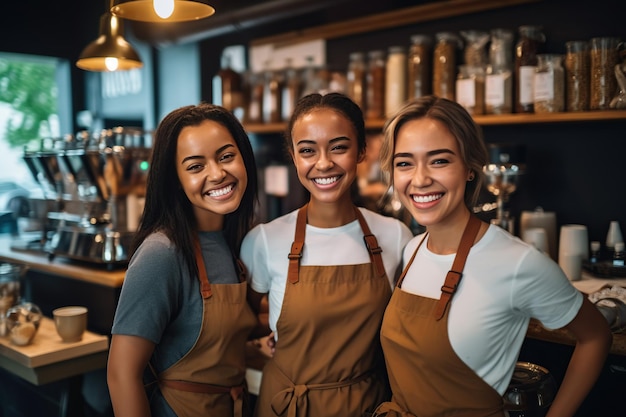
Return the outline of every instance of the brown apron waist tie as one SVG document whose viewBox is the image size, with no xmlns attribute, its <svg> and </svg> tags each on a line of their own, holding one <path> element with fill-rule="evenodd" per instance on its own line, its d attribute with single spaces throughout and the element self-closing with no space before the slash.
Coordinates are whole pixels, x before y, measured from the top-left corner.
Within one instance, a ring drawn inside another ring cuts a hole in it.
<svg viewBox="0 0 626 417">
<path fill-rule="evenodd" d="M 230 387 L 221 386 L 202 383 L 178 380 L 172 380 L 160 379 L 158 382 L 160 386 L 166 387 L 181 391 L 205 394 L 230 394 L 233 401 L 234 417 L 243 417 L 243 400 L 244 384 Z"/>
<path fill-rule="evenodd" d="M 326 383 L 294 385 L 284 373 L 276 366 L 274 367 L 279 373 L 291 386 L 280 391 L 271 399 L 271 406 L 273 410 L 277 415 L 281 415 L 288 409 L 287 417 L 295 417 L 297 414 L 297 399 L 302 397 L 306 398 L 305 394 L 309 391 L 335 389 L 353 385 L 362 381 L 371 376 L 374 372 L 370 371 L 354 378 L 342 381 Z"/>
</svg>

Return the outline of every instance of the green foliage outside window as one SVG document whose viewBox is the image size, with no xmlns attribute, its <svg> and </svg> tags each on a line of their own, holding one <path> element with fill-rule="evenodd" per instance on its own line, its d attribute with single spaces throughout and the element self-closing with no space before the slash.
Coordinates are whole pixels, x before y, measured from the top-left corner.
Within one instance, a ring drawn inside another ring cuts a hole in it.
<svg viewBox="0 0 626 417">
<path fill-rule="evenodd" d="M 0 101 L 7 103 L 16 111 L 24 116 L 10 119 L 5 132 L 0 132 L 0 136 L 13 147 L 20 147 L 41 136 L 42 131 L 49 131 L 49 119 L 51 115 L 57 114 L 57 100 L 58 90 L 55 76 L 56 70 L 54 63 L 30 62 L 0 58 Z"/>
</svg>

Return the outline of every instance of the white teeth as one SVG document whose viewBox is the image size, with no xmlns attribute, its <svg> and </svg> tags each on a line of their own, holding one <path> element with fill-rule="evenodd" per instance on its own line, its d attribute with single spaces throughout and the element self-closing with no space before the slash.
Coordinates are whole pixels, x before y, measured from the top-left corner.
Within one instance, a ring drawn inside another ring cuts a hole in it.
<svg viewBox="0 0 626 417">
<path fill-rule="evenodd" d="M 318 178 L 314 179 L 314 182 L 321 185 L 327 185 L 333 183 L 337 181 L 339 177 L 337 176 L 333 177 L 325 178 Z"/>
<path fill-rule="evenodd" d="M 214 197 L 218 197 L 224 195 L 228 193 L 233 190 L 233 186 L 232 184 L 228 186 L 221 189 L 213 190 L 209 191 L 208 194 L 209 196 Z"/>
<path fill-rule="evenodd" d="M 439 199 L 444 195 L 442 194 L 436 194 L 438 195 L 418 196 L 413 196 L 413 200 L 418 203 L 425 203 L 434 201 Z"/>
</svg>

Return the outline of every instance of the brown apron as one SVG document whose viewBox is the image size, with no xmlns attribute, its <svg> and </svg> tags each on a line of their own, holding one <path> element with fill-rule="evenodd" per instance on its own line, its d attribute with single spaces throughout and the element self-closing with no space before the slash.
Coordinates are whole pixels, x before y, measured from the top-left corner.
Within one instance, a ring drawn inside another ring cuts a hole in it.
<svg viewBox="0 0 626 417">
<path fill-rule="evenodd" d="M 403 280 L 425 238 L 420 243 L 402 273 L 385 313 L 381 333 L 381 341 L 383 348 L 393 396 L 391 402 L 383 403 L 378 407 L 376 415 L 411 417 L 452 416 L 473 417 L 504 416 L 502 397 L 461 360 L 454 351 L 448 338 L 448 317 L 450 301 L 461 278 L 466 258 L 480 227 L 480 221 L 472 215 L 465 230 L 451 270 L 446 277 L 440 301 L 404 292 L 400 289 Z"/>
<path fill-rule="evenodd" d="M 380 326 L 385 307 L 390 297 L 391 291 L 380 253 L 382 252 L 359 210 L 355 209 L 372 262 L 364 264 L 331 266 L 299 266 L 305 234 L 307 205 L 298 212 L 294 242 L 289 256 L 290 264 L 284 299 L 277 326 L 279 336 L 273 358 L 265 365 L 256 410 L 257 417 L 283 416 L 296 417 L 360 417 L 373 411 L 377 404 L 389 398 L 379 339 Z"/>
<path fill-rule="evenodd" d="M 244 413 L 245 381 L 245 346 L 248 335 L 256 323 L 256 319 L 246 300 L 247 283 L 242 272 L 239 284 L 230 284 L 210 285 L 200 247 L 196 241 L 195 252 L 203 301 L 203 318 L 200 333 L 193 347 L 177 362 L 158 375 L 159 388 L 170 406 L 178 416 L 187 416 L 220 417 L 233 416 L 240 417 L 249 413 Z"/>
</svg>

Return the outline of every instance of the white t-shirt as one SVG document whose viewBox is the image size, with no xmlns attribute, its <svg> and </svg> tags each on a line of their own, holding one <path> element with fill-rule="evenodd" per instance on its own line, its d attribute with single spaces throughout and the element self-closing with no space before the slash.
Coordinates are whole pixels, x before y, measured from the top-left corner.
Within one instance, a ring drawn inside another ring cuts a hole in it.
<svg viewBox="0 0 626 417">
<path fill-rule="evenodd" d="M 501 394 L 506 391 L 524 340 L 530 318 L 536 318 L 548 329 L 562 328 L 573 320 L 582 304 L 583 296 L 568 280 L 558 265 L 549 257 L 497 226 L 490 225 L 486 233 L 470 250 L 459 286 L 452 300 L 449 314 L 448 331 L 450 342 L 458 357 Z M 451 268 L 455 255 L 438 255 L 428 250 L 425 241 L 421 246 L 402 284 L 402 291 L 439 300 L 446 274 Z M 419 235 L 406 245 L 403 262 L 408 262 L 424 235 Z"/>
<path fill-rule="evenodd" d="M 279 317 L 284 297 L 289 262 L 288 257 L 294 239 L 297 209 L 266 224 L 261 224 L 252 229 L 244 239 L 241 248 L 241 259 L 247 268 L 249 281 L 253 290 L 260 293 L 269 293 L 269 328 L 276 333 L 276 323 Z M 334 228 L 320 228 L 306 224 L 305 243 L 300 264 L 304 266 L 354 265 L 372 262 L 365 246 L 360 225 L 356 220 L 345 225 Z M 395 218 L 383 216 L 363 208 L 359 208 L 382 250 L 383 263 L 391 286 L 397 273 L 400 272 L 403 248 L 413 236 L 409 228 L 403 223 Z"/>
</svg>

